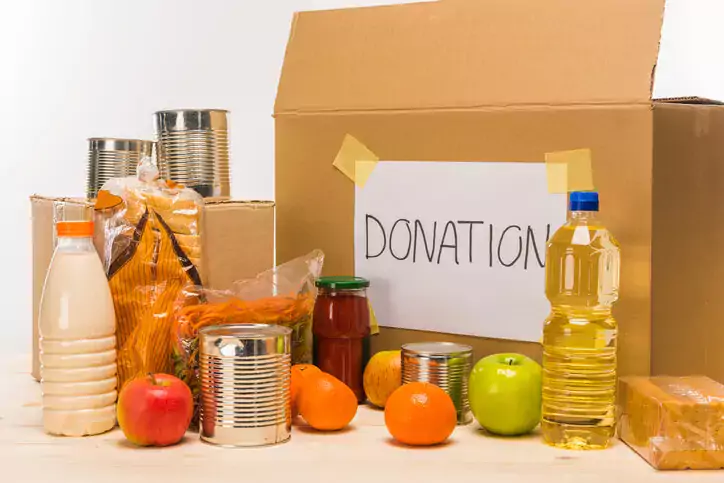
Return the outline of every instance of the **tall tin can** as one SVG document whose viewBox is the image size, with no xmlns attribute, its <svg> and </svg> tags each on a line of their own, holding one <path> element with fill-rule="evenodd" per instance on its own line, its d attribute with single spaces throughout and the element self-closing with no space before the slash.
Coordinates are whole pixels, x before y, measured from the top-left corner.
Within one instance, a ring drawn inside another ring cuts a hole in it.
<svg viewBox="0 0 724 483">
<path fill-rule="evenodd" d="M 228 136 L 228 111 L 218 109 L 161 110 L 154 114 L 157 143 L 158 164 L 162 177 L 182 184 L 195 190 L 205 197 L 230 197 L 229 141 Z"/>
<path fill-rule="evenodd" d="M 290 381 L 291 357 L 291 329 L 277 325 L 263 324 L 243 324 L 224 326 L 210 326 L 200 330 L 200 380 L 201 384 L 200 413 L 201 439 L 212 444 L 229 447 L 242 447 L 272 445 L 287 441 L 291 434 Z"/>
<path fill-rule="evenodd" d="M 425 342 L 402 345 L 401 356 L 402 384 L 413 382 L 426 382 L 437 385 L 447 392 L 456 407 L 458 424 L 469 424 L 472 420 L 468 397 L 468 379 L 471 371 L 472 357 L 472 346 L 447 342 Z"/>
<path fill-rule="evenodd" d="M 153 142 L 146 140 L 110 138 L 89 138 L 87 182 L 86 194 L 88 199 L 95 199 L 98 192 L 106 181 L 110 179 L 135 175 L 138 163 L 144 157 L 152 157 Z"/>
</svg>

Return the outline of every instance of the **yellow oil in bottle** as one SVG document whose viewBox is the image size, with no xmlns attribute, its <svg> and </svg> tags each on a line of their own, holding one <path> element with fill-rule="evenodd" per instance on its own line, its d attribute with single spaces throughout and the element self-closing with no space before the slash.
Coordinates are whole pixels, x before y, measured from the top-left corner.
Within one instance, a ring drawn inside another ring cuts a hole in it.
<svg viewBox="0 0 724 483">
<path fill-rule="evenodd" d="M 570 212 L 567 223 L 556 232 L 548 243 L 546 258 L 546 294 L 551 304 L 551 312 L 545 323 L 544 330 L 542 431 L 545 442 L 554 446 L 570 449 L 601 449 L 608 446 L 615 433 L 616 362 L 617 325 L 612 315 L 612 307 L 618 296 L 620 261 L 620 249 L 618 243 L 598 219 L 598 194 L 591 192 L 571 193 Z"/>
</svg>

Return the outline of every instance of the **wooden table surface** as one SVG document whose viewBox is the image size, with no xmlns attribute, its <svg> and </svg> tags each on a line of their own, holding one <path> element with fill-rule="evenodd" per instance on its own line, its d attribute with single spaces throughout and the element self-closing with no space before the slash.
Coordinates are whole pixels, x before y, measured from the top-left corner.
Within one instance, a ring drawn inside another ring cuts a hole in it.
<svg viewBox="0 0 724 483">
<path fill-rule="evenodd" d="M 657 472 L 619 441 L 608 450 L 592 452 L 572 452 L 546 447 L 537 434 L 519 438 L 498 438 L 487 436 L 474 424 L 457 428 L 449 443 L 441 447 L 414 449 L 398 446 L 388 436 L 381 412 L 361 406 L 352 428 L 339 433 L 323 434 L 301 427 L 294 427 L 291 442 L 277 446 L 261 448 L 227 449 L 200 443 L 198 435 L 190 432 L 181 444 L 167 448 L 136 448 L 127 443 L 118 428 L 104 435 L 82 438 L 59 438 L 46 435 L 41 427 L 40 386 L 29 375 L 29 358 L 5 358 L 0 365 L 0 459 L 1 483 L 46 481 L 51 482 L 136 483 L 141 481 L 182 483 L 186 482 L 213 483 L 283 482 L 290 483 L 332 481 L 340 483 L 395 481 L 401 483 L 410 481 L 464 483 L 592 482 L 619 483 L 680 482 L 724 482 L 724 471 Z"/>
</svg>

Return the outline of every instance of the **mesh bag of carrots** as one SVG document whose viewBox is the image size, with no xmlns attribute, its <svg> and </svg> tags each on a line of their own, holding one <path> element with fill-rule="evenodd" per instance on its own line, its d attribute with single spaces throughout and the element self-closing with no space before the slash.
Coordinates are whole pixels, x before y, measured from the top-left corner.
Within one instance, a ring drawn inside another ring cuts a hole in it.
<svg viewBox="0 0 724 483">
<path fill-rule="evenodd" d="M 139 162 L 137 176 L 110 179 L 101 189 L 95 204 L 96 220 L 104 227 L 104 244 L 101 253 L 107 274 L 115 309 L 117 326 L 117 362 L 119 385 L 149 372 L 169 374 L 172 370 L 172 351 L 174 343 L 172 332 L 173 308 L 184 288 L 190 284 L 202 284 L 199 273 L 201 253 L 200 235 L 203 198 L 195 191 L 158 178 L 158 170 L 148 157 Z"/>
<path fill-rule="evenodd" d="M 173 328 L 176 338 L 173 354 L 174 374 L 189 385 L 198 404 L 199 384 L 199 329 L 208 326 L 256 323 L 284 325 L 292 329 L 292 363 L 312 363 L 312 319 L 316 293 L 315 281 L 321 274 L 324 257 L 322 251 L 316 250 L 307 255 L 290 261 L 260 274 L 254 279 L 237 281 L 230 290 L 216 290 L 199 286 L 187 286 L 175 304 L 173 322 Z M 194 422 L 198 422 L 198 413 L 194 414 Z"/>
</svg>

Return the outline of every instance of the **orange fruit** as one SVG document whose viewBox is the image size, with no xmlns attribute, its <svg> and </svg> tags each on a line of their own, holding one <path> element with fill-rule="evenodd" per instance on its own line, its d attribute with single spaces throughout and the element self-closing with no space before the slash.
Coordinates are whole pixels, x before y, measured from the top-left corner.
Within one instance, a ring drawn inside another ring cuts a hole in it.
<svg viewBox="0 0 724 483">
<path fill-rule="evenodd" d="M 421 382 L 414 382 L 403 385 L 393 392 L 387 401 L 385 408 L 385 423 L 390 434 L 398 441 L 407 445 L 424 446 L 439 444 L 447 440 L 457 425 L 457 413 L 453 402 L 449 395 L 441 388 L 433 384 Z"/>
<path fill-rule="evenodd" d="M 331 431 L 343 429 L 350 423 L 356 414 L 358 405 L 357 399 L 353 391 L 344 383 L 330 374 L 321 372 L 310 374 L 304 378 L 302 390 L 298 398 L 298 406 L 301 415 L 312 428 L 324 431 Z"/>
<path fill-rule="evenodd" d="M 296 364 L 291 367 L 290 393 L 291 405 L 291 411 L 292 417 L 296 417 L 299 412 L 298 409 L 298 400 L 305 377 L 312 374 L 321 373 L 321 370 L 317 367 L 311 364 Z"/>
</svg>

